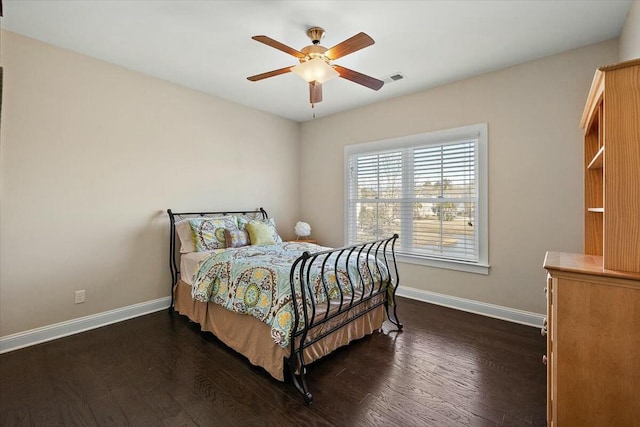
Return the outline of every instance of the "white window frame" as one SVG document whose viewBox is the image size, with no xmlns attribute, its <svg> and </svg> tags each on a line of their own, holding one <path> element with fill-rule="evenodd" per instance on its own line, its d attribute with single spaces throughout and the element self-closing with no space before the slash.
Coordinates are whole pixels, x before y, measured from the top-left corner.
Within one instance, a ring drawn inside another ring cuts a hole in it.
<svg viewBox="0 0 640 427">
<path fill-rule="evenodd" d="M 467 139 L 477 139 L 475 158 L 478 197 L 477 210 L 478 262 L 464 261 L 421 254 L 401 253 L 396 249 L 397 260 L 401 262 L 482 274 L 489 274 L 488 215 L 488 127 L 487 123 L 479 124 L 421 134 L 363 143 L 345 146 L 344 159 L 345 182 L 344 223 L 344 239 L 347 244 L 356 243 L 354 235 L 350 235 L 349 224 L 349 213 L 350 175 L 349 160 L 354 155 L 372 153 L 387 150 L 436 145 L 458 142 Z M 405 226 L 406 220 L 401 229 L 401 233 L 411 229 Z"/>
</svg>

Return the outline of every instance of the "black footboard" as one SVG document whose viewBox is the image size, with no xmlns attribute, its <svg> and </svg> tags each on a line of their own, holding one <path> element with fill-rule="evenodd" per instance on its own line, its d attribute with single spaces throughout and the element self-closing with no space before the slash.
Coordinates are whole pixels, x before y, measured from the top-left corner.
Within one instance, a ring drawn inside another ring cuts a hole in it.
<svg viewBox="0 0 640 427">
<path fill-rule="evenodd" d="M 288 366 L 294 384 L 307 403 L 311 403 L 312 397 L 305 380 L 306 368 L 303 350 L 378 307 L 384 304 L 388 319 L 399 329 L 403 328 L 396 315 L 395 295 L 399 280 L 394 249 L 398 234 L 389 238 L 330 250 L 313 253 L 306 252 L 296 260 L 291 269 L 290 277 L 293 300 L 294 326 L 290 342 L 291 350 Z M 390 315 L 390 307 L 393 307 L 393 316 Z M 323 324 L 325 328 L 317 328 Z M 331 326 L 325 326 L 331 321 Z"/>
</svg>

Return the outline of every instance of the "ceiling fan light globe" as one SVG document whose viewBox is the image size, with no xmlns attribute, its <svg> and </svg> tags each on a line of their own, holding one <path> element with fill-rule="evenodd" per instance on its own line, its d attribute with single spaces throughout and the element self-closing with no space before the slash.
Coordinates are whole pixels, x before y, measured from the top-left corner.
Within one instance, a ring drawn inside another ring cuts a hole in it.
<svg viewBox="0 0 640 427">
<path fill-rule="evenodd" d="M 290 70 L 307 82 L 312 82 L 314 81 L 321 84 L 339 76 L 338 72 L 326 62 L 320 58 L 315 58 L 295 66 Z"/>
</svg>

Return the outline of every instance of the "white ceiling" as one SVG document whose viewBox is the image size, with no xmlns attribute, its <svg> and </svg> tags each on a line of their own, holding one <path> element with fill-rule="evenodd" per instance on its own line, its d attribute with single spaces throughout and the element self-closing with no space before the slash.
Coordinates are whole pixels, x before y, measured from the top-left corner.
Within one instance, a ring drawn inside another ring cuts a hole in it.
<svg viewBox="0 0 640 427">
<path fill-rule="evenodd" d="M 380 79 L 400 71 L 407 78 L 386 85 L 377 92 L 340 78 L 323 84 L 324 100 L 315 107 L 316 116 L 320 117 L 575 48 L 619 37 L 632 0 L 438 1 L 270 1 L 74 0 L 3 0 L 4 16 L 0 21 L 2 28 L 191 88 L 300 122 L 312 119 L 307 84 L 292 72 L 257 82 L 250 82 L 245 77 L 297 64 L 296 58 L 250 39 L 254 35 L 266 35 L 298 50 L 311 43 L 305 33 L 310 26 L 322 26 L 327 32 L 322 44 L 328 48 L 363 30 L 377 42 L 372 46 L 339 59 L 335 63 Z"/>
</svg>

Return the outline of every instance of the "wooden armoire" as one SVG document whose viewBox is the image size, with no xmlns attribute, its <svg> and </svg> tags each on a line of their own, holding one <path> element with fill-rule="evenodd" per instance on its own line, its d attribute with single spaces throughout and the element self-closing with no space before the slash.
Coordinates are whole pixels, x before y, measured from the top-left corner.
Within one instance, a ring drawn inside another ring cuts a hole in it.
<svg viewBox="0 0 640 427">
<path fill-rule="evenodd" d="M 593 426 L 640 427 L 640 59 L 597 69 L 588 97 L 581 123 L 584 133 L 584 225 L 584 254 L 548 252 L 543 263 L 548 275 L 546 290 L 547 302 L 547 318 L 541 332 L 547 335 L 547 354 L 542 358 L 547 365 L 547 420 L 549 426 Z"/>
</svg>

